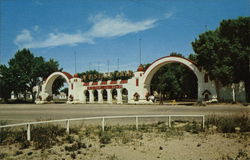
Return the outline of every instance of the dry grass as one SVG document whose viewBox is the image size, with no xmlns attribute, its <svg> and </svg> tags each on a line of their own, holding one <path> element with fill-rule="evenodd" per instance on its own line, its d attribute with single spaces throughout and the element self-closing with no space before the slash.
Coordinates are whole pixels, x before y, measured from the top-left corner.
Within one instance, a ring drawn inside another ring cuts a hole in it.
<svg viewBox="0 0 250 160">
<path fill-rule="evenodd" d="M 81 126 L 75 127 L 70 129 L 70 135 L 66 134 L 65 128 L 55 125 L 46 125 L 33 127 L 31 131 L 31 142 L 26 140 L 26 131 L 23 129 L 14 130 L 8 129 L 1 129 L 0 134 L 0 159 L 40 159 L 38 158 L 47 159 L 99 159 L 116 160 L 130 158 L 121 154 L 119 149 L 128 151 L 134 154 L 133 156 L 138 156 L 137 159 L 159 159 L 165 154 L 169 159 L 173 158 L 178 159 L 179 155 L 170 149 L 178 148 L 187 146 L 187 150 L 183 149 L 183 153 L 192 154 L 192 150 L 202 149 L 200 152 L 213 150 L 215 146 L 226 149 L 221 151 L 223 154 L 218 154 L 211 155 L 210 159 L 220 159 L 231 160 L 249 159 L 250 147 L 250 136 L 249 129 L 250 125 L 248 117 L 245 113 L 238 116 L 224 117 L 208 116 L 206 124 L 206 129 L 204 130 L 199 123 L 195 122 L 179 121 L 173 122 L 172 127 L 168 127 L 167 122 L 160 121 L 156 123 L 139 125 L 138 131 L 134 125 L 122 125 L 105 126 L 105 132 L 102 131 L 101 126 L 91 125 Z M 205 152 L 203 154 L 193 155 L 190 157 L 197 159 L 208 156 Z M 227 143 L 227 147 L 222 143 Z M 146 158 L 142 155 L 148 155 Z M 171 148 L 167 146 L 171 144 Z M 150 153 L 155 157 L 151 157 Z M 148 148 L 149 145 L 153 147 Z"/>
</svg>

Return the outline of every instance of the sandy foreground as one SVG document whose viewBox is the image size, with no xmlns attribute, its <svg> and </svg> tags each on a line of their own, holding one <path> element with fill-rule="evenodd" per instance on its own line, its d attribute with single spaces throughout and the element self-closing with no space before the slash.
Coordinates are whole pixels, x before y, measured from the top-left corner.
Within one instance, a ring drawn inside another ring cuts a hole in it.
<svg viewBox="0 0 250 160">
<path fill-rule="evenodd" d="M 20 150 L 18 144 L 7 145 L 5 146 L 0 146 L 0 154 L 6 156 L 1 159 L 47 159 L 52 160 L 56 159 L 61 160 L 75 159 L 100 160 L 132 160 L 130 159 L 147 160 L 161 159 L 172 160 L 184 160 L 182 159 L 191 160 L 209 160 L 224 159 L 228 160 L 235 159 L 250 159 L 250 133 L 246 133 L 242 134 L 238 133 L 230 133 L 225 134 L 219 133 L 203 133 L 196 134 L 185 132 L 181 135 L 173 135 L 167 136 L 163 133 L 131 133 L 140 137 L 134 138 L 133 136 L 125 142 L 121 139 L 112 139 L 110 144 L 101 144 L 97 136 L 91 135 L 87 137 L 76 135 L 72 135 L 76 141 L 81 141 L 87 146 L 73 151 L 68 151 L 65 146 L 72 146 L 76 143 L 64 143 L 58 144 L 49 149 L 42 150 L 40 149 L 34 149 L 34 147 L 30 147 L 27 149 Z"/>
<path fill-rule="evenodd" d="M 137 130 L 133 129 L 127 130 L 115 130 L 115 136 L 111 137 L 110 141 L 106 143 L 101 142 L 99 132 L 92 128 L 98 128 L 93 126 L 89 132 L 83 129 L 79 132 L 57 137 L 58 141 L 53 145 L 44 149 L 36 149 L 33 140 L 30 147 L 22 149 L 20 143 L 0 144 L 0 159 L 20 159 L 24 160 L 28 159 L 61 160 L 79 159 L 90 160 L 157 160 L 155 159 L 177 160 L 250 160 L 250 132 L 236 133 L 225 133 L 217 132 L 216 128 L 208 129 L 204 132 L 200 132 L 197 134 L 183 130 L 179 131 L 146 131 L 142 129 Z M 95 116 L 122 115 L 159 114 L 186 114 L 223 115 L 238 115 L 243 112 L 249 115 L 250 108 L 240 105 L 212 105 L 204 107 L 186 106 L 131 105 L 69 105 L 65 104 L 57 105 L 52 105 L 0 105 L 0 120 L 9 123 L 17 123 L 31 121 L 68 118 L 88 117 Z M 124 126 L 130 125 L 135 126 L 135 119 L 133 119 L 106 121 L 104 122 L 108 124 L 121 123 L 126 122 Z M 139 119 L 139 125 L 155 122 L 166 121 L 166 119 L 145 119 Z M 102 121 L 98 120 L 91 125 L 100 125 Z M 88 122 L 79 122 L 83 126 L 87 128 Z M 33 129 L 30 134 L 34 136 Z M 61 124 L 65 129 L 65 123 Z M 199 118 L 196 122 L 200 123 Z M 81 143 L 80 147 L 76 144 Z"/>
</svg>

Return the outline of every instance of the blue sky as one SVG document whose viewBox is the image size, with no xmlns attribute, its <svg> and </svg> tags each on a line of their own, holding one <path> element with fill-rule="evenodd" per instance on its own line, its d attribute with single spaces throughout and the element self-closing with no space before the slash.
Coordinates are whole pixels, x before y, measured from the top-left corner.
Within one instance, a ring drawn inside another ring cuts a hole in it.
<svg viewBox="0 0 250 160">
<path fill-rule="evenodd" d="M 172 52 L 179 52 L 186 56 L 193 52 L 191 43 L 196 37 L 207 29 L 212 30 L 219 26 L 220 21 L 224 19 L 235 18 L 239 16 L 250 16 L 250 4 L 249 0 L 179 0 L 0 0 L 0 64 L 7 64 L 10 58 L 12 58 L 16 51 L 25 47 L 30 49 L 36 56 L 43 56 L 47 60 L 52 58 L 58 61 L 60 65 L 64 70 L 73 74 L 75 65 L 74 52 L 76 52 L 76 60 L 77 72 L 85 71 L 89 69 L 98 69 L 102 72 L 107 72 L 108 68 L 107 61 L 109 61 L 110 71 L 117 69 L 118 57 L 119 59 L 119 70 L 135 70 L 139 64 L 139 39 L 141 38 L 142 63 L 150 63 L 156 59 L 168 55 Z"/>
</svg>

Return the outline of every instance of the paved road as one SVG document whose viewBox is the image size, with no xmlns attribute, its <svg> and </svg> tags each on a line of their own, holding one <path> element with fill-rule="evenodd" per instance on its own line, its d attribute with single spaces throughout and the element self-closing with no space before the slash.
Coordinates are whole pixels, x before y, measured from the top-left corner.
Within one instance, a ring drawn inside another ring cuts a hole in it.
<svg viewBox="0 0 250 160">
<path fill-rule="evenodd" d="M 250 106 L 234 105 L 226 104 L 228 105 L 209 105 L 205 107 L 192 106 L 176 105 L 119 105 L 97 104 L 76 104 L 72 105 L 68 104 L 48 104 L 44 105 L 28 104 L 0 104 L 0 120 L 6 120 L 10 123 L 16 123 L 32 121 L 54 119 L 76 118 L 83 117 L 103 116 L 120 115 L 132 115 L 155 114 L 202 114 L 209 115 L 213 114 L 226 115 L 228 114 L 233 115 L 248 111 L 250 114 Z"/>
</svg>

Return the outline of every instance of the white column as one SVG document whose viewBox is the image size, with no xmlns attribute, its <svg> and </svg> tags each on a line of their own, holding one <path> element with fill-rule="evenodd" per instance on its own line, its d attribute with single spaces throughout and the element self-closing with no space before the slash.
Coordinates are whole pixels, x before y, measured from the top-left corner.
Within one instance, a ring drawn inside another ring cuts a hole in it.
<svg viewBox="0 0 250 160">
<path fill-rule="evenodd" d="M 112 103 L 112 96 L 111 89 L 106 89 L 107 91 L 107 103 L 113 104 Z"/>
<path fill-rule="evenodd" d="M 86 96 L 84 92 L 82 99 L 82 103 L 86 103 Z"/>
<path fill-rule="evenodd" d="M 128 90 L 128 103 L 134 103 L 133 94 L 133 93 L 130 88 L 126 90 Z"/>
<path fill-rule="evenodd" d="M 89 90 L 89 103 L 94 103 L 94 97 L 93 90 Z"/>
<path fill-rule="evenodd" d="M 199 79 L 197 76 L 198 82 L 198 88 L 197 86 L 198 92 L 197 94 L 198 98 L 197 96 L 198 100 L 198 101 L 202 101 L 203 100 L 202 93 L 202 88 L 203 82 L 202 84 L 202 79 Z"/>
<path fill-rule="evenodd" d="M 232 94 L 233 102 L 237 101 L 236 100 L 235 91 L 235 84 L 233 82 L 232 87 Z"/>
<path fill-rule="evenodd" d="M 85 92 L 86 91 L 82 92 L 81 96 L 80 94 L 79 97 L 80 103 L 86 103 L 86 97 Z"/>
<path fill-rule="evenodd" d="M 98 103 L 103 103 L 103 99 L 102 90 L 97 90 L 98 92 Z"/>
<path fill-rule="evenodd" d="M 117 89 L 117 104 L 122 104 L 122 96 L 121 89 Z"/>
</svg>

